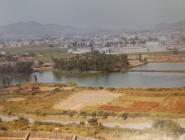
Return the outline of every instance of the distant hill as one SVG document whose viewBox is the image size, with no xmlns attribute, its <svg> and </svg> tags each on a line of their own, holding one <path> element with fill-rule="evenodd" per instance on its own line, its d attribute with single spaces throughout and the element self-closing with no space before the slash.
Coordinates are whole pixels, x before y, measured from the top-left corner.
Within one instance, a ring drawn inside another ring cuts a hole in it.
<svg viewBox="0 0 185 140">
<path fill-rule="evenodd" d="M 61 35 L 68 36 L 76 34 L 87 35 L 104 34 L 121 33 L 127 31 L 123 29 L 115 29 L 97 28 L 77 28 L 69 26 L 64 26 L 56 24 L 41 24 L 37 22 L 32 21 L 30 22 L 20 22 L 11 24 L 4 26 L 0 26 L 0 40 L 7 40 L 32 39 L 38 39 L 54 37 L 60 37 Z"/>
<path fill-rule="evenodd" d="M 99 34 L 109 34 L 118 33 L 129 32 L 128 30 L 120 29 L 116 29 L 96 28 L 77 28 L 69 26 L 64 26 L 56 24 L 41 24 L 37 22 L 31 21 L 29 22 L 19 22 L 11 24 L 4 26 L 0 26 L 0 40 L 16 40 L 23 39 L 21 40 L 28 39 L 39 39 L 55 37 L 59 37 L 63 35 L 65 36 L 67 35 L 68 36 L 76 34 L 86 34 L 90 35 Z M 162 23 L 155 26 L 152 30 L 153 31 L 174 31 L 172 30 L 179 31 L 185 31 L 185 20 L 183 20 L 178 22 L 169 24 L 165 23 Z"/>
<path fill-rule="evenodd" d="M 185 20 L 180 21 L 175 23 L 168 24 L 166 23 L 162 23 L 155 26 L 154 30 L 161 31 L 185 31 Z"/>
<path fill-rule="evenodd" d="M 68 26 L 63 26 L 55 24 L 41 24 L 37 22 L 17 22 L 19 23 L 15 23 L 5 26 L 0 26 L 0 39 L 3 40 L 8 40 L 25 39 L 37 39 L 51 37 L 65 35 L 69 35 L 74 34 L 79 32 L 80 30 L 76 28 Z"/>
</svg>

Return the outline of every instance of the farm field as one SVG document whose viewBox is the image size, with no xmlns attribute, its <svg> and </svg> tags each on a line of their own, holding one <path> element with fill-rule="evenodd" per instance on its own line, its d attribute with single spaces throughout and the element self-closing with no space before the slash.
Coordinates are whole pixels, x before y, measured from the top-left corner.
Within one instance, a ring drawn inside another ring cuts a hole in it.
<svg viewBox="0 0 185 140">
<path fill-rule="evenodd" d="M 98 88 L 78 87 L 74 85 L 51 84 L 33 83 L 25 83 L 20 85 L 7 88 L 0 91 L 0 111 L 6 113 L 6 112 L 17 113 L 33 113 L 44 108 L 45 113 L 60 113 L 58 112 L 69 110 L 77 112 L 84 111 L 104 111 L 117 113 L 124 112 L 128 112 L 135 113 L 133 112 L 142 113 L 172 113 L 176 114 L 181 115 L 185 113 L 185 88 L 175 88 L 171 89 L 165 88 L 157 89 L 150 89 L 118 88 Z"/>
<path fill-rule="evenodd" d="M 61 102 L 55 105 L 54 104 L 54 109 L 70 110 L 74 110 L 78 111 L 83 109 L 84 108 L 88 106 L 96 106 L 104 104 L 106 104 L 112 101 L 122 95 L 120 94 L 115 94 L 105 90 L 84 90 L 76 93 L 72 96 Z"/>
<path fill-rule="evenodd" d="M 11 131 L 23 130 L 49 132 L 54 133 L 54 129 L 57 127 L 60 133 L 66 133 L 74 136 L 74 135 L 96 137 L 107 140 L 118 140 L 130 139 L 143 140 L 148 139 L 151 137 L 156 138 L 163 137 L 163 140 L 167 140 L 173 136 L 174 140 L 177 138 L 180 140 L 184 138 L 183 134 L 185 127 L 185 121 L 184 117 L 185 111 L 185 88 L 175 88 L 171 89 L 165 88 L 156 89 L 150 88 L 151 89 L 131 88 L 98 88 L 78 87 L 75 85 L 33 83 L 32 83 L 24 83 L 22 84 L 3 89 L 1 89 L 0 96 L 0 117 L 3 122 L 0 122 L 0 129 L 3 129 Z M 88 126 L 88 120 L 94 117 L 98 117 L 98 122 L 103 125 L 100 127 Z M 163 133 L 158 133 L 162 130 L 157 127 L 161 127 L 162 123 L 166 123 L 165 127 L 170 127 L 163 130 Z M 27 118 L 31 124 L 31 125 L 24 121 L 19 119 L 21 117 Z M 177 132 L 171 127 L 178 127 Z M 170 136 L 165 134 L 170 132 Z M 163 122 L 159 122 L 162 118 Z M 159 135 L 155 136 L 157 132 Z M 173 120 L 172 122 L 167 120 Z"/>
<path fill-rule="evenodd" d="M 119 99 L 112 102 L 107 105 L 104 105 L 100 107 L 100 109 L 105 110 L 116 112 L 122 112 L 120 111 L 127 112 L 161 112 L 182 114 L 185 113 L 185 96 L 185 92 L 183 88 L 182 89 L 178 88 L 180 89 L 151 89 L 145 90 L 139 89 L 141 90 L 136 89 L 130 90 L 125 90 L 125 94 L 119 98 Z"/>
</svg>

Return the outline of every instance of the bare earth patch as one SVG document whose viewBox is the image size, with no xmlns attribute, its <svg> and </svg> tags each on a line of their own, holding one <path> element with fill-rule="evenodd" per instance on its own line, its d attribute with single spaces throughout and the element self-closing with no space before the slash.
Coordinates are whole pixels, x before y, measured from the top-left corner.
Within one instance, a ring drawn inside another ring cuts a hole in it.
<svg viewBox="0 0 185 140">
<path fill-rule="evenodd" d="M 152 110 L 154 108 L 158 107 L 163 100 L 164 100 L 164 97 L 158 97 L 142 96 L 138 96 L 124 95 L 120 97 L 118 98 L 120 99 L 115 100 L 109 104 L 105 105 L 103 105 L 98 109 L 103 110 L 116 112 L 120 112 L 124 111 L 129 112 L 146 112 Z"/>
<path fill-rule="evenodd" d="M 71 87 L 69 86 L 67 87 L 63 87 L 62 89 L 67 91 L 71 91 L 75 89 L 75 87 Z"/>
<path fill-rule="evenodd" d="M 26 100 L 26 98 L 12 98 L 7 100 L 9 103 L 10 101 L 13 102 L 20 102 Z"/>
<path fill-rule="evenodd" d="M 51 91 L 55 89 L 57 87 L 40 87 L 40 89 L 42 92 L 47 91 Z"/>
<path fill-rule="evenodd" d="M 108 91 L 102 90 L 83 90 L 85 91 L 78 92 L 71 96 L 66 99 L 67 100 L 62 101 L 54 106 L 53 108 L 55 109 L 62 110 L 74 110 L 78 111 L 88 106 L 96 106 L 106 104 L 112 101 L 116 98 L 118 98 L 122 94 L 112 93 Z"/>
</svg>

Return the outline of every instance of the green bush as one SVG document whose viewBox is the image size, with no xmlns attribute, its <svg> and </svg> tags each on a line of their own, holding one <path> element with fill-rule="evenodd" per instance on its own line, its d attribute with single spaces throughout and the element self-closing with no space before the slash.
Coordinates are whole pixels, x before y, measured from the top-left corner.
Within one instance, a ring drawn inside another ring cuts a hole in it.
<svg viewBox="0 0 185 140">
<path fill-rule="evenodd" d="M 8 64 L 1 65 L 0 68 L 0 72 L 3 73 L 20 73 L 27 74 L 32 72 L 33 71 L 31 67 L 32 67 L 33 63 L 34 62 L 18 62 L 14 65 Z"/>
<path fill-rule="evenodd" d="M 87 53 L 74 56 L 70 58 L 61 58 L 63 59 L 53 58 L 53 59 L 56 68 L 66 71 L 78 70 L 79 71 L 103 71 L 108 72 L 121 70 L 123 68 L 128 66 L 129 64 L 128 60 L 127 55 L 124 54 L 120 55 L 104 54 L 97 52 L 99 51 L 94 51 L 96 52 Z"/>
</svg>

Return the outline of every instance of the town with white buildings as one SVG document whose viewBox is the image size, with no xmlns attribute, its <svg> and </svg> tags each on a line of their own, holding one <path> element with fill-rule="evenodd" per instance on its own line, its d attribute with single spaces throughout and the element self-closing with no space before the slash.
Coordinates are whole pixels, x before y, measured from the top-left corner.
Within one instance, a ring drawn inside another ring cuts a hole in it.
<svg viewBox="0 0 185 140">
<path fill-rule="evenodd" d="M 68 37 L 64 37 L 56 38 L 58 37 L 44 39 L 32 40 L 21 40 L 1 41 L 0 44 L 0 48 L 9 47 L 9 48 L 22 47 L 43 46 L 55 47 L 68 49 L 68 53 L 80 54 L 83 53 L 89 52 L 93 50 L 96 50 L 102 53 L 111 54 L 117 54 L 124 53 L 122 54 L 132 53 L 136 53 L 157 52 L 161 52 L 175 50 L 181 51 L 185 50 L 185 32 L 170 32 L 166 33 L 160 32 L 140 32 L 138 33 L 133 33 L 111 34 L 99 35 L 87 36 L 89 35 L 85 36 L 76 35 Z M 3 51 L 0 52 L 1 55 L 5 55 L 7 53 Z"/>
</svg>

